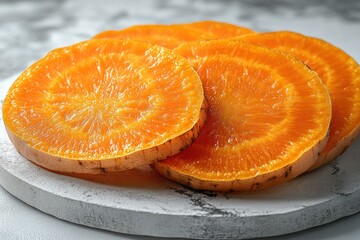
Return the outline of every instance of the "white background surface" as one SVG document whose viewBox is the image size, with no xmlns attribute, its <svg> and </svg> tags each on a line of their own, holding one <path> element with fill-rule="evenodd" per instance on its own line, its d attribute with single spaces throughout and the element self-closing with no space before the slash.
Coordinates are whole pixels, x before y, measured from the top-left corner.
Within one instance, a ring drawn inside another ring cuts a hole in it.
<svg viewBox="0 0 360 240">
<path fill-rule="evenodd" d="M 246 26 L 258 31 L 267 31 L 287 29 L 322 38 L 338 46 L 360 61 L 359 43 L 360 39 L 360 1 L 337 1 L 333 0 L 303 1 L 266 1 L 262 0 L 228 1 L 100 1 L 79 1 L 38 1 L 34 2 L 12 1 L 0 1 L 0 8 L 0 91 L 5 88 L 1 80 L 23 70 L 31 63 L 53 48 L 64 46 L 90 37 L 97 32 L 107 29 L 125 27 L 133 24 L 148 23 L 164 23 L 196 21 L 203 19 L 211 19 L 230 22 Z M 90 239 L 153 239 L 151 238 L 118 234 L 80 226 L 63 221 L 43 213 L 23 203 L 12 196 L 0 187 L 0 239 L 9 240 L 22 239 L 26 240 L 37 239 Z M 360 239 L 360 213 L 323 226 L 273 239 Z"/>
</svg>

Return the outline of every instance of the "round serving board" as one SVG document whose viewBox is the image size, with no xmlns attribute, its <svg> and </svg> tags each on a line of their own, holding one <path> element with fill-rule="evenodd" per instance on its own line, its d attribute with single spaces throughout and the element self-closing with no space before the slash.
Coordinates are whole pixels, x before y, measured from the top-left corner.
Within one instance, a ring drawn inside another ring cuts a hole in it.
<svg viewBox="0 0 360 240">
<path fill-rule="evenodd" d="M 147 167 L 110 175 L 93 177 L 91 181 L 87 175 L 80 176 L 82 179 L 61 175 L 42 169 L 22 157 L 15 149 L 7 137 L 2 119 L 0 119 L 0 183 L 7 191 L 28 204 L 55 217 L 86 226 L 123 233 L 152 236 L 209 239 L 232 238 L 241 239 L 285 234 L 324 224 L 360 211 L 360 138 L 336 161 L 312 173 L 304 175 L 288 183 L 274 187 L 264 191 L 249 193 L 236 192 L 230 193 L 223 193 L 195 191 L 164 179 Z M 4 87 L 0 91 L 0 99 L 4 98 Z"/>
</svg>

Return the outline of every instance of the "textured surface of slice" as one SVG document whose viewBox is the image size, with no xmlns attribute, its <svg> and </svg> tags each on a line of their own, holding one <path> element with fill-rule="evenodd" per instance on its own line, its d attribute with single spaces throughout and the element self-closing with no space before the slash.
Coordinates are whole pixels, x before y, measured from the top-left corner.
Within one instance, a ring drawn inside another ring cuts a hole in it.
<svg viewBox="0 0 360 240">
<path fill-rule="evenodd" d="M 87 41 L 53 51 L 27 69 L 12 85 L 3 103 L 3 117 L 10 138 L 19 152 L 28 159 L 41 166 L 54 171 L 80 173 L 98 173 L 118 171 L 154 162 L 174 154 L 185 148 L 197 137 L 199 130 L 205 119 L 204 96 L 201 80 L 190 64 L 184 58 L 165 48 L 147 43 L 133 40 L 113 40 L 102 39 Z"/>
<path fill-rule="evenodd" d="M 292 32 L 274 32 L 272 33 L 265 33 L 250 35 L 240 39 L 256 44 L 284 51 L 290 52 L 306 64 L 319 75 L 329 92 L 332 102 L 332 119 L 329 140 L 327 145 L 317 161 L 309 170 L 314 170 L 332 160 L 344 152 L 353 141 L 359 133 L 360 125 L 360 71 L 359 66 L 356 61 L 340 49 L 320 39 L 306 36 Z"/>
<path fill-rule="evenodd" d="M 249 34 L 255 33 L 253 30 L 240 26 L 228 23 L 215 21 L 198 21 L 200 22 L 195 22 L 187 24 L 183 24 L 183 26 L 186 26 L 190 28 L 196 29 L 210 33 L 215 35 L 219 38 L 234 37 Z"/>
<path fill-rule="evenodd" d="M 186 150 L 168 159 L 153 164 L 153 168 L 157 170 L 163 176 L 194 188 L 200 189 L 225 191 L 234 190 L 255 190 L 290 180 L 308 169 L 315 161 L 327 142 L 328 132 L 331 116 L 331 105 L 329 96 L 326 89 L 317 75 L 292 55 L 236 41 L 222 40 L 212 40 L 186 43 L 174 50 L 186 57 L 194 67 L 202 80 L 206 97 L 209 102 L 209 111 L 207 120 L 198 139 Z"/>
<path fill-rule="evenodd" d="M 185 26 L 179 25 L 137 25 L 121 30 L 111 30 L 102 32 L 93 37 L 94 39 L 107 38 L 113 38 L 117 39 L 130 38 L 148 42 L 172 49 L 180 45 L 181 43 L 191 41 L 202 39 L 209 39 L 218 37 L 213 33 L 196 29 L 189 28 Z"/>
</svg>

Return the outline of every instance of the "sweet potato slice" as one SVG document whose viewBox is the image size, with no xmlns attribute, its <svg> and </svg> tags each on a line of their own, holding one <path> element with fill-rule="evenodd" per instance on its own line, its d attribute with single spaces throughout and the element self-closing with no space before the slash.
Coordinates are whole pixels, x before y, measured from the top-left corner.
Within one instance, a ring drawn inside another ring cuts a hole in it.
<svg viewBox="0 0 360 240">
<path fill-rule="evenodd" d="M 353 58 L 340 49 L 323 40 L 292 32 L 272 32 L 250 35 L 246 36 L 240 39 L 248 42 L 292 53 L 299 59 L 305 63 L 319 75 L 329 92 L 332 102 L 332 119 L 329 140 L 325 148 L 321 153 L 319 158 L 313 166 L 308 170 L 311 171 L 316 169 L 331 161 L 344 152 L 359 134 L 360 128 L 360 70 L 359 66 Z"/>
<path fill-rule="evenodd" d="M 148 42 L 172 49 L 180 45 L 181 43 L 191 41 L 202 39 L 208 39 L 215 38 L 218 36 L 209 32 L 208 32 L 190 28 L 180 25 L 137 25 L 127 28 L 120 30 L 111 30 L 102 32 L 98 34 L 93 37 L 95 39 L 109 38 L 116 39 L 121 39 L 128 38 L 135 39 Z"/>
<path fill-rule="evenodd" d="M 234 190 L 257 190 L 290 180 L 307 170 L 315 161 L 326 144 L 328 136 L 328 130 L 331 118 L 331 105 L 328 93 L 318 76 L 292 55 L 245 43 L 223 39 L 185 43 L 174 50 L 187 58 L 194 67 L 202 80 L 206 97 L 209 103 L 209 111 L 207 120 L 200 135 L 191 146 L 184 151 L 163 161 L 153 164 L 153 168 L 165 177 L 196 189 L 225 191 Z"/>
<path fill-rule="evenodd" d="M 232 24 L 214 21 L 202 21 L 183 24 L 161 25 L 160 24 L 138 25 L 133 26 L 120 30 L 111 30 L 102 32 L 94 36 L 93 39 L 106 38 L 130 38 L 157 44 L 172 49 L 180 45 L 181 43 L 186 42 L 204 39 L 210 39 L 240 36 L 246 34 L 254 33 L 255 32 L 245 27 L 237 26 Z"/>
<path fill-rule="evenodd" d="M 67 47 L 54 50 L 23 72 L 10 88 L 3 105 L 4 122 L 10 138 L 19 152 L 29 160 L 47 169 L 58 172 L 100 174 L 106 172 L 113 172 L 132 168 L 166 158 L 186 148 L 198 136 L 199 130 L 205 120 L 206 114 L 202 84 L 200 78 L 186 59 L 168 49 L 151 44 L 134 40 L 116 40 L 100 39 L 86 41 Z"/>
<path fill-rule="evenodd" d="M 219 38 L 223 38 L 240 36 L 248 34 L 252 34 L 256 32 L 252 30 L 251 29 L 236 25 L 228 23 L 208 20 L 209 21 L 203 21 L 195 22 L 187 24 L 183 24 L 183 27 L 184 26 L 195 29 L 208 32 L 215 35 Z"/>
</svg>

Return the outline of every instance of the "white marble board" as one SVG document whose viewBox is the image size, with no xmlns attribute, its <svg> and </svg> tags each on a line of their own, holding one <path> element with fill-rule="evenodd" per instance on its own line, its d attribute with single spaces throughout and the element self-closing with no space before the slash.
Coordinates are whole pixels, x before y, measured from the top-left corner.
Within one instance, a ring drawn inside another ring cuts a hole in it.
<svg viewBox="0 0 360 240">
<path fill-rule="evenodd" d="M 209 239 L 232 238 L 240 239 L 280 235 L 298 231 L 327 223 L 360 211 L 360 139 L 354 142 L 352 146 L 334 162 L 315 172 L 300 177 L 288 183 L 264 191 L 252 193 L 223 193 L 194 191 L 164 179 L 148 168 L 140 169 L 90 181 L 61 175 L 47 171 L 26 160 L 16 151 L 6 135 L 2 119 L 0 119 L 0 183 L 7 191 L 28 204 L 55 217 L 86 226 L 123 233 L 162 237 L 171 237 Z M 0 91 L 0 99 L 4 98 L 5 91 L 14 79 L 10 78 Z"/>
</svg>

